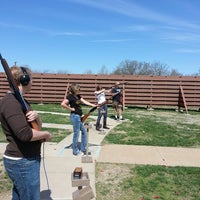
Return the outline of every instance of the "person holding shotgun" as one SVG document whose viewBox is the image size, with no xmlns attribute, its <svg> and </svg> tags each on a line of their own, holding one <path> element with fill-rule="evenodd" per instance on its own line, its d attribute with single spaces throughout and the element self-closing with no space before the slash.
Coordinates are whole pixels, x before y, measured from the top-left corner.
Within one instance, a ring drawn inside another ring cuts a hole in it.
<svg viewBox="0 0 200 200">
<path fill-rule="evenodd" d="M 8 80 L 13 78 L 14 84 L 16 89 L 15 93 L 11 85 L 10 91 L 7 92 L 0 102 L 0 120 L 2 128 L 8 142 L 6 149 L 3 156 L 3 160 L 5 168 L 9 176 L 13 183 L 12 194 L 12 200 L 40 200 L 40 174 L 41 146 L 42 142 L 49 141 L 51 138 L 51 134 L 47 131 L 41 131 L 42 123 L 36 111 L 32 110 L 29 104 L 23 97 L 23 95 L 31 90 L 32 83 L 31 72 L 29 68 L 14 66 L 10 68 L 6 67 L 10 70 L 11 77 L 7 76 Z M 23 110 L 21 102 L 16 97 L 16 91 L 18 92 L 25 104 L 28 109 L 26 113 Z M 1 59 L 3 67 L 4 65 L 8 66 L 5 61 Z M 34 127 L 30 124 L 34 124 L 37 129 L 33 128 Z"/>
<path fill-rule="evenodd" d="M 122 114 L 123 110 L 123 106 L 121 101 L 122 95 L 122 89 L 119 87 L 120 83 L 118 82 L 116 82 L 114 87 L 111 92 L 112 94 L 112 102 L 113 100 L 112 104 L 114 109 L 114 112 L 115 120 L 123 120 Z"/>
<path fill-rule="evenodd" d="M 84 154 L 86 153 L 87 147 L 87 133 L 83 123 L 81 120 L 82 112 L 81 104 L 84 104 L 93 107 L 97 107 L 96 105 L 89 102 L 82 98 L 80 94 L 79 95 L 80 90 L 80 86 L 77 84 L 72 84 L 70 90 L 70 92 L 65 99 L 61 102 L 61 106 L 71 111 L 70 115 L 70 119 L 73 125 L 73 138 L 72 147 L 73 155 L 78 155 L 82 152 Z M 79 150 L 78 144 L 79 134 L 81 130 L 81 146 Z"/>
<path fill-rule="evenodd" d="M 109 127 L 107 127 L 107 116 L 108 110 L 107 106 L 105 93 L 111 92 L 111 88 L 110 90 L 103 89 L 101 85 L 97 85 L 96 87 L 96 91 L 93 93 L 95 94 L 97 98 L 98 104 L 99 105 L 103 104 L 103 105 L 99 107 L 98 111 L 98 115 L 96 125 L 96 130 L 100 131 L 100 122 L 103 114 L 103 128 L 105 129 L 109 129 Z"/>
</svg>

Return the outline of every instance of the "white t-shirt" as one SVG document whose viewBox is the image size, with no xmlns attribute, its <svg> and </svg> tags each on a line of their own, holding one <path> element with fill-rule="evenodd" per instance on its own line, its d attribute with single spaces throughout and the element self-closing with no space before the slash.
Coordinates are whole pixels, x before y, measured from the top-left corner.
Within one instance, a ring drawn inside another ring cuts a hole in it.
<svg viewBox="0 0 200 200">
<path fill-rule="evenodd" d="M 98 104 L 100 104 L 106 101 L 105 93 L 103 92 L 97 95 Z"/>
</svg>

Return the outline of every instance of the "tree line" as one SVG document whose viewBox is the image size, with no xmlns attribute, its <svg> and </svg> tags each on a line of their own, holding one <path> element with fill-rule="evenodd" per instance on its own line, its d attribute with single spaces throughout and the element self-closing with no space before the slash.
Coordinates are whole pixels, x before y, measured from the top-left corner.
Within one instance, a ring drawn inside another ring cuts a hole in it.
<svg viewBox="0 0 200 200">
<path fill-rule="evenodd" d="M 104 75 L 140 75 L 159 76 L 184 76 L 183 73 L 180 72 L 176 69 L 170 69 L 168 65 L 165 64 L 158 61 L 152 62 L 153 63 L 147 62 L 141 62 L 134 60 L 125 60 L 121 62 L 120 63 L 113 71 L 109 72 L 108 68 L 105 65 L 101 67 L 101 69 L 95 74 Z M 94 74 L 94 72 L 90 69 L 88 70 L 87 70 L 82 74 Z M 200 76 L 200 68 L 199 71 L 197 73 L 191 74 L 186 74 L 189 76 Z M 69 73 L 71 72 L 65 70 L 63 71 L 59 71 L 56 73 L 60 74 L 64 74 Z M 48 71 L 44 71 L 44 73 L 50 73 L 49 69 Z"/>
<path fill-rule="evenodd" d="M 183 74 L 174 69 L 169 70 L 169 68 L 167 65 L 160 62 L 155 62 L 151 63 L 147 62 L 139 62 L 135 60 L 125 60 L 121 62 L 110 74 L 121 75 L 144 75 L 163 76 L 180 76 Z M 108 71 L 104 65 L 100 70 L 98 74 L 108 74 Z"/>
</svg>

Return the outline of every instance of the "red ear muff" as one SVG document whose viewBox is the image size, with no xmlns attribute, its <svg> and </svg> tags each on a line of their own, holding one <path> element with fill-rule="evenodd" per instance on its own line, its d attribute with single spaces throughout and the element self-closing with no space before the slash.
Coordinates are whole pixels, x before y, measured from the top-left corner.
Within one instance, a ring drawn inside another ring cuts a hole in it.
<svg viewBox="0 0 200 200">
<path fill-rule="evenodd" d="M 21 67 L 21 69 L 23 73 L 23 74 L 20 78 L 20 83 L 24 86 L 28 85 L 30 81 L 30 77 L 27 72 L 25 68 L 23 67 Z"/>
</svg>

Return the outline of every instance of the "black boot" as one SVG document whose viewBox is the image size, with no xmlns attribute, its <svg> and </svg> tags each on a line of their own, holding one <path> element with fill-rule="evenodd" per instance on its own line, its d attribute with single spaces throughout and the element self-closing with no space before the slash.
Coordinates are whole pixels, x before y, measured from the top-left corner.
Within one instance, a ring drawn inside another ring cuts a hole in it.
<svg viewBox="0 0 200 200">
<path fill-rule="evenodd" d="M 108 128 L 105 122 L 103 125 L 104 130 L 105 129 L 110 129 L 109 126 Z"/>
<path fill-rule="evenodd" d="M 98 123 L 96 123 L 96 130 L 99 131 L 100 131 L 100 124 Z"/>
</svg>

